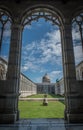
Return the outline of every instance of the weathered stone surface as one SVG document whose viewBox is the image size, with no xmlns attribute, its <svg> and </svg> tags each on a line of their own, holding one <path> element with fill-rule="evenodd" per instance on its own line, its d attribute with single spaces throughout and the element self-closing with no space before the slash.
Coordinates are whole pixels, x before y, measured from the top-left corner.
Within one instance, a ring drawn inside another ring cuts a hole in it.
<svg viewBox="0 0 83 130">
<path fill-rule="evenodd" d="M 7 85 L 3 82 L 1 80 L 0 93 L 0 101 L 1 99 L 0 105 L 4 107 L 3 110 L 3 114 L 2 111 L 2 107 L 1 109 L 0 118 L 0 122 L 2 123 L 6 123 L 10 122 L 13 123 L 16 121 L 19 114 L 18 113 L 18 98 L 19 90 L 20 70 L 20 66 L 21 52 L 22 32 L 25 18 L 31 15 L 32 15 L 32 10 L 34 13 L 35 9 L 41 8 L 44 11 L 51 12 L 51 14 L 59 19 L 59 22 L 61 34 L 62 54 L 63 64 L 64 80 L 65 90 L 65 94 L 66 100 L 65 98 L 66 103 L 65 115 L 65 119 L 69 122 L 80 122 L 80 119 L 82 123 L 83 121 L 83 109 L 80 108 L 80 107 L 83 103 L 81 105 L 81 102 L 79 103 L 80 98 L 77 98 L 83 96 L 83 93 L 82 93 L 80 88 L 78 92 L 78 87 L 79 89 L 80 85 L 79 83 L 77 88 L 77 84 L 75 71 L 75 67 L 74 56 L 72 40 L 71 26 L 72 22 L 72 18 L 78 14 L 83 11 L 83 2 L 82 0 L 74 1 L 68 0 L 68 2 L 65 2 L 65 3 L 60 0 L 48 0 L 50 1 L 45 0 L 43 1 L 35 0 L 32 2 L 31 0 L 25 1 L 27 0 L 21 0 L 21 2 L 17 2 L 13 0 L 10 3 L 10 0 L 5 0 L 7 1 L 0 0 L 0 9 L 4 10 L 10 17 L 12 22 L 12 28 L 11 26 L 12 31 L 11 36 L 11 41 L 10 50 L 8 67 L 7 78 Z M 10 114 L 9 110 L 9 104 L 13 104 L 10 106 L 13 106 L 13 109 Z M 16 97 L 13 96 L 14 94 L 18 96 Z M 2 86 L 4 86 L 4 89 L 2 89 Z M 8 85 L 8 91 L 6 88 Z M 8 101 L 8 99 L 10 95 L 10 99 Z M 5 99 L 6 97 L 6 105 L 5 103 Z M 11 81 L 15 81 L 13 82 L 11 84 Z M 9 93 L 12 92 L 12 95 Z M 4 112 L 7 111 L 7 113 Z M 13 97 L 13 102 L 12 100 Z M 2 91 L 2 95 L 1 93 Z M 5 96 L 4 95 L 5 92 Z M 75 108 L 75 112 L 74 110 Z"/>
</svg>

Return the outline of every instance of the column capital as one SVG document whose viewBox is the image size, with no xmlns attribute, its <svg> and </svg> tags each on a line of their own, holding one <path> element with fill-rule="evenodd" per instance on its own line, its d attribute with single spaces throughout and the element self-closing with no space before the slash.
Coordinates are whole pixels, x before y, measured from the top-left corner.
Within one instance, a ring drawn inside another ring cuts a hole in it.
<svg viewBox="0 0 83 130">
<path fill-rule="evenodd" d="M 23 30 L 23 25 L 22 24 L 17 22 L 13 22 L 11 28 L 11 29 L 15 28 L 14 29 L 16 28 L 17 30 L 17 28 L 21 30 Z"/>
<path fill-rule="evenodd" d="M 65 16 L 64 23 L 65 24 L 71 24 L 72 22 L 70 16 Z"/>
<path fill-rule="evenodd" d="M 72 24 L 70 23 L 64 23 L 63 26 L 60 27 L 61 32 L 65 30 L 72 30 Z"/>
<path fill-rule="evenodd" d="M 65 18 L 65 19 L 62 26 L 60 26 L 60 29 L 61 31 L 67 29 L 71 29 L 72 27 L 72 20 L 71 22 L 70 18 Z"/>
</svg>

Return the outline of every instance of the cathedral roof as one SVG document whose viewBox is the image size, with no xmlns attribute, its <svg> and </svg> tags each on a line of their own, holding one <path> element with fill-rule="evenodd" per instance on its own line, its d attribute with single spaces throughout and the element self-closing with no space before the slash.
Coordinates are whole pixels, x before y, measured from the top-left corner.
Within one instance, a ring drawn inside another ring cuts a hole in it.
<svg viewBox="0 0 83 130">
<path fill-rule="evenodd" d="M 50 79 L 49 75 L 46 73 L 43 77 L 43 78 L 48 79 Z"/>
<path fill-rule="evenodd" d="M 50 82 L 50 78 L 48 74 L 47 73 L 43 76 L 42 81 L 45 82 Z"/>
</svg>

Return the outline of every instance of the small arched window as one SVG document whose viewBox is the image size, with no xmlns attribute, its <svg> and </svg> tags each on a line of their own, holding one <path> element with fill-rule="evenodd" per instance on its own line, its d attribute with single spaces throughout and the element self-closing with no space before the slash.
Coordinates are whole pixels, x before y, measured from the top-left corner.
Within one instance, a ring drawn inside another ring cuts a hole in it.
<svg viewBox="0 0 83 130">
<path fill-rule="evenodd" d="M 73 44 L 74 51 L 75 63 L 76 65 L 80 63 L 83 59 L 83 13 L 80 13 L 80 14 L 73 18 L 72 23 L 72 30 Z"/>
<path fill-rule="evenodd" d="M 10 42 L 11 32 L 11 20 L 7 13 L 5 11 L 1 10 L 0 11 L 0 56 L 6 58 L 8 61 L 9 51 Z"/>
</svg>

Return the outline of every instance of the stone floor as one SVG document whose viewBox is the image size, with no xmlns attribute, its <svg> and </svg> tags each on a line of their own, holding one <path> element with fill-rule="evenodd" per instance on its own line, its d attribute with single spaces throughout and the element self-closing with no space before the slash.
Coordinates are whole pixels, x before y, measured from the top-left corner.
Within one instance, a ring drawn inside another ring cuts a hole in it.
<svg viewBox="0 0 83 130">
<path fill-rule="evenodd" d="M 3 125 L 5 124 L 0 124 L 0 130 L 83 130 L 83 124 L 66 124 L 64 121 L 64 119 L 21 119 L 14 124 L 7 124 Z"/>
</svg>

